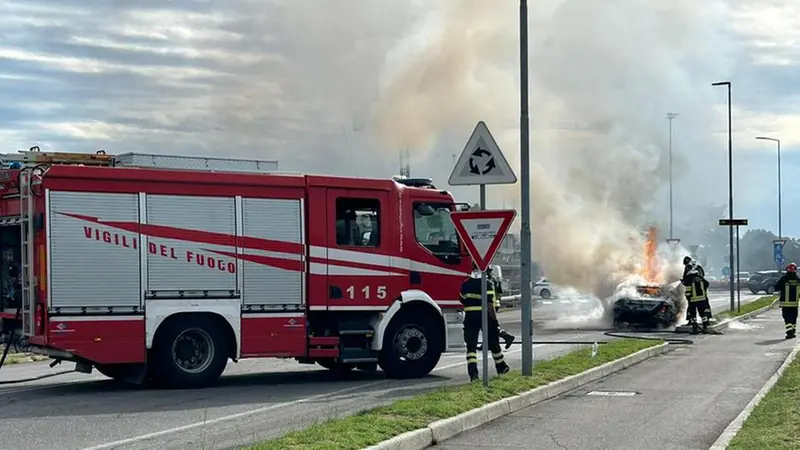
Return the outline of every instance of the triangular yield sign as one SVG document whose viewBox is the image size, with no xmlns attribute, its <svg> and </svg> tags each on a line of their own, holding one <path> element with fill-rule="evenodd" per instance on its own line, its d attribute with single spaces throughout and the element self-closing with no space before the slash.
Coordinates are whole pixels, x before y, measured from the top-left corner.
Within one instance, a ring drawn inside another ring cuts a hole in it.
<svg viewBox="0 0 800 450">
<path fill-rule="evenodd" d="M 452 218 L 456 231 L 479 270 L 485 271 L 493 259 L 509 229 L 516 215 L 516 210 L 485 210 L 483 211 L 464 211 L 451 213 Z"/>
</svg>

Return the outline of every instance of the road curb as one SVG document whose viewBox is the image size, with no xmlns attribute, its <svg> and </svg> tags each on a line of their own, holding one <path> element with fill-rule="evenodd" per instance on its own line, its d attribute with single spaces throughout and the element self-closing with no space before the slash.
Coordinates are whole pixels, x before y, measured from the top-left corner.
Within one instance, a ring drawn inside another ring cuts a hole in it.
<svg viewBox="0 0 800 450">
<path fill-rule="evenodd" d="M 709 327 L 712 331 L 723 331 L 729 327 L 730 323 L 741 320 L 745 320 L 764 313 L 774 308 L 778 302 L 777 297 L 774 302 L 766 306 L 742 315 L 736 317 L 728 318 Z M 684 325 L 676 327 L 675 332 L 687 332 L 691 331 L 691 327 Z"/>
<path fill-rule="evenodd" d="M 786 369 L 796 358 L 800 350 L 800 346 L 795 346 L 773 376 L 769 378 L 763 386 L 741 412 L 726 428 L 720 436 L 712 445 L 709 450 L 725 450 L 740 430 L 747 419 L 755 408 L 774 386 L 780 378 Z"/>
<path fill-rule="evenodd" d="M 526 392 L 494 402 L 447 419 L 438 420 L 421 429 L 410 431 L 364 449 L 365 450 L 421 450 L 451 438 L 459 434 L 497 419 L 567 392 L 627 368 L 650 358 L 666 353 L 671 348 L 667 342 L 637 352 L 586 371 L 548 384 Z"/>
</svg>

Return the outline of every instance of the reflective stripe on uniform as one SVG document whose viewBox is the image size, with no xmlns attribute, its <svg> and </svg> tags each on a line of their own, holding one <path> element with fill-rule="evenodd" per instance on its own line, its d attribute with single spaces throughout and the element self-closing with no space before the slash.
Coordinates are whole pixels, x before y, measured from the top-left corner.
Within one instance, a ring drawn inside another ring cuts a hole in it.
<svg viewBox="0 0 800 450">
<path fill-rule="evenodd" d="M 467 306 L 469 307 L 464 307 L 464 311 L 467 312 L 480 311 L 482 310 L 482 306 Z"/>
<path fill-rule="evenodd" d="M 468 352 L 466 355 L 466 357 L 468 364 L 475 363 L 479 362 L 478 361 L 477 354 L 476 352 Z"/>
<path fill-rule="evenodd" d="M 702 281 L 695 281 L 689 288 L 689 302 L 697 302 L 702 301 L 706 299 L 706 295 L 705 288 Z"/>
<path fill-rule="evenodd" d="M 502 352 L 492 352 L 492 356 L 494 360 L 495 364 L 499 364 L 503 362 L 504 362 L 504 357 Z"/>
<path fill-rule="evenodd" d="M 481 294 L 459 294 L 461 299 L 480 299 L 482 298 Z"/>
<path fill-rule="evenodd" d="M 779 306 L 784 307 L 798 307 L 798 302 L 800 302 L 800 284 L 795 280 L 789 280 L 785 285 L 783 291 L 782 301 L 779 301 Z"/>
</svg>

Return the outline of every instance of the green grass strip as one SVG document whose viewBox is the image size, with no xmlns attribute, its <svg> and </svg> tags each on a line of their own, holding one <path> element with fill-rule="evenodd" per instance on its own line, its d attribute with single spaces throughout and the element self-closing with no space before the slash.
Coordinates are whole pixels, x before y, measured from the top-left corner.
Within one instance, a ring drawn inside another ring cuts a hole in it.
<svg viewBox="0 0 800 450">
<path fill-rule="evenodd" d="M 24 353 L 9 353 L 6 358 L 4 365 L 9 365 L 25 363 L 32 362 L 42 361 L 50 359 L 49 357 L 41 355 L 36 354 Z M 0 355 L 1 357 L 4 348 L 0 345 Z"/>
<path fill-rule="evenodd" d="M 731 318 L 738 317 L 745 314 L 752 312 L 770 305 L 776 301 L 778 297 L 774 295 L 769 296 L 764 296 L 749 303 L 743 304 L 740 311 L 736 310 L 732 311 L 725 311 L 719 314 L 722 318 Z"/>
<path fill-rule="evenodd" d="M 731 450 L 793 450 L 800 449 L 800 358 L 796 358 L 785 370 L 779 380 L 754 409 L 728 447 Z"/>
<path fill-rule="evenodd" d="M 535 365 L 533 377 L 524 377 L 517 371 L 490 379 L 490 389 L 484 389 L 481 382 L 444 387 L 429 393 L 397 401 L 389 405 L 362 412 L 348 417 L 315 424 L 299 431 L 291 432 L 283 437 L 251 446 L 249 450 L 305 449 L 312 450 L 358 450 L 412 430 L 423 428 L 435 421 L 455 416 L 486 404 L 516 395 L 621 358 L 641 350 L 663 343 L 655 340 L 621 339 L 600 346 L 596 356 L 591 359 L 591 348 L 585 348 L 574 351 L 556 359 L 539 362 Z"/>
</svg>

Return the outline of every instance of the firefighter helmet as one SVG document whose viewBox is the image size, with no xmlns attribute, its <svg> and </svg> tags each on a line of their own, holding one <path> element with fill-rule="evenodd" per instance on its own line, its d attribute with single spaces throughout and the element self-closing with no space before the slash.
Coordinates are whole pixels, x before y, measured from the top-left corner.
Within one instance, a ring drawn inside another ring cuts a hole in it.
<svg viewBox="0 0 800 450">
<path fill-rule="evenodd" d="M 786 267 L 786 272 L 796 273 L 797 271 L 797 265 L 794 263 L 789 263 Z"/>
<path fill-rule="evenodd" d="M 482 277 L 482 273 L 475 262 L 473 260 L 472 265 L 472 270 L 469 277 L 479 279 Z"/>
<path fill-rule="evenodd" d="M 692 262 L 692 258 L 689 256 L 685 256 L 683 259 L 683 263 L 684 265 L 688 265 Z"/>
</svg>

